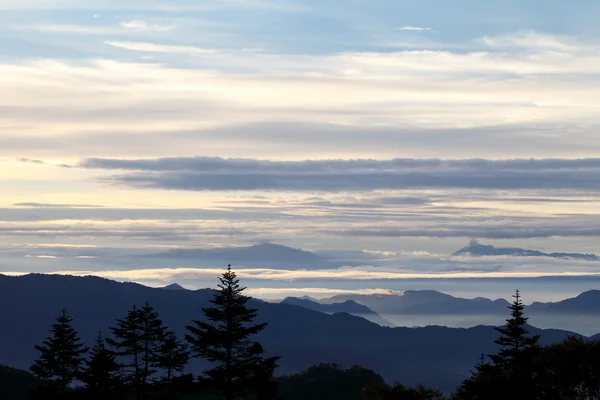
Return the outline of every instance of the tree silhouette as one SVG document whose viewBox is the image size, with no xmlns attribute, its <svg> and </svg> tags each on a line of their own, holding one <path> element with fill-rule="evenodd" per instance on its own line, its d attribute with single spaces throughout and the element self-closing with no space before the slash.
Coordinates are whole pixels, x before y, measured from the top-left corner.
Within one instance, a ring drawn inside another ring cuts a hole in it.
<svg viewBox="0 0 600 400">
<path fill-rule="evenodd" d="M 524 305 L 521 300 L 520 293 L 518 289 L 513 297 L 515 299 L 509 307 L 511 311 L 511 317 L 506 320 L 506 326 L 494 328 L 500 333 L 500 337 L 494 342 L 500 346 L 500 350 L 497 354 L 489 355 L 494 364 L 511 373 L 513 368 L 517 368 L 526 359 L 530 358 L 532 352 L 539 350 L 539 335 L 531 336 L 525 326 L 528 320 L 524 315 Z"/>
<path fill-rule="evenodd" d="M 166 338 L 167 333 L 167 329 L 164 325 L 157 312 L 147 302 L 139 311 L 139 316 L 142 328 L 142 357 L 143 365 L 141 377 L 141 384 L 146 385 L 151 377 L 157 372 L 158 362 L 160 355 L 160 349 Z"/>
<path fill-rule="evenodd" d="M 600 343 L 596 341 L 591 341 L 575 336 L 570 336 L 563 341 L 543 348 L 538 360 L 540 364 L 542 393 L 544 398 L 568 400 L 600 399 Z"/>
<path fill-rule="evenodd" d="M 398 383 L 392 387 L 389 386 L 383 383 L 371 383 L 364 388 L 360 393 L 357 400 L 444 400 L 443 394 L 437 390 L 427 388 L 421 385 L 416 386 L 415 388 L 408 387 Z"/>
<path fill-rule="evenodd" d="M 164 371 L 161 381 L 165 385 L 167 398 L 171 398 L 173 382 L 180 377 L 176 374 L 182 373 L 188 362 L 190 353 L 186 344 L 179 341 L 176 334 L 172 331 L 167 333 L 165 338 L 160 347 L 158 357 L 156 361 L 157 365 Z"/>
<path fill-rule="evenodd" d="M 140 387 L 142 372 L 142 353 L 143 349 L 142 338 L 142 327 L 139 315 L 139 310 L 134 305 L 125 318 L 117 320 L 117 326 L 110 328 L 114 338 L 108 337 L 106 341 L 109 345 L 116 349 L 115 354 L 120 357 L 120 365 L 123 377 L 130 386 L 136 388 Z"/>
<path fill-rule="evenodd" d="M 62 395 L 68 388 L 71 383 L 78 377 L 81 370 L 81 366 L 84 360 L 84 355 L 87 351 L 78 334 L 71 324 L 73 320 L 68 315 L 67 311 L 63 309 L 59 317 L 56 318 L 56 323 L 52 325 L 51 330 L 52 335 L 45 339 L 42 345 L 36 345 L 35 348 L 41 353 L 39 357 L 30 368 L 31 372 L 43 381 L 46 386 L 41 390 L 49 395 Z"/>
<path fill-rule="evenodd" d="M 159 357 L 159 349 L 165 338 L 166 329 L 158 314 L 147 302 L 140 310 L 134 305 L 125 318 L 117 320 L 117 326 L 110 328 L 114 338 L 107 338 L 107 343 L 116 349 L 115 354 L 120 357 L 122 370 L 125 378 L 128 383 L 136 392 L 139 399 L 153 375 L 157 372 L 157 361 Z"/>
<path fill-rule="evenodd" d="M 257 310 L 248 308 L 246 304 L 250 298 L 241 294 L 246 288 L 240 286 L 239 281 L 229 265 L 227 271 L 220 278 L 219 290 L 211 301 L 214 307 L 201 309 L 208 321 L 193 321 L 191 326 L 187 327 L 188 333 L 186 339 L 190 345 L 193 357 L 201 357 L 212 363 L 213 367 L 204 371 L 205 376 L 204 383 L 216 394 L 227 400 L 232 400 L 239 396 L 251 396 L 255 398 L 267 398 L 272 395 L 273 390 L 262 390 L 262 388 L 271 387 L 273 374 L 278 357 L 265 358 L 262 346 L 249 338 L 267 327 L 265 323 L 251 325 L 257 314 Z"/>
<path fill-rule="evenodd" d="M 86 386 L 85 390 L 86 398 L 102 400 L 114 399 L 118 396 L 121 384 L 119 375 L 120 367 L 116 361 L 116 357 L 114 353 L 106 347 L 106 340 L 100 333 L 94 345 L 91 350 L 89 358 L 85 362 L 85 366 L 81 373 L 81 380 Z"/>
<path fill-rule="evenodd" d="M 492 364 L 485 362 L 484 357 L 476 367 L 476 371 L 469 379 L 465 380 L 454 396 L 455 400 L 478 399 L 500 399 L 529 400 L 536 399 L 540 392 L 540 382 L 537 358 L 541 349 L 539 345 L 539 335 L 530 336 L 526 326 L 528 319 L 524 315 L 525 307 L 521 300 L 520 292 L 516 290 L 513 303 L 508 307 L 511 311 L 511 316 L 506 321 L 505 326 L 494 328 L 501 334 L 495 342 L 500 348 L 498 353 L 489 355 Z"/>
</svg>

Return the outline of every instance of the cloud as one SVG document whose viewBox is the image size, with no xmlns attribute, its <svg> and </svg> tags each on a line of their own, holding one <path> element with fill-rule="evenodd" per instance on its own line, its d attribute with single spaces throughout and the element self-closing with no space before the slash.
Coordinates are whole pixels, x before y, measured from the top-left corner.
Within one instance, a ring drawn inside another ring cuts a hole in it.
<svg viewBox="0 0 600 400">
<path fill-rule="evenodd" d="M 465 224 L 461 226 L 457 224 L 446 226 L 440 223 L 438 227 L 399 229 L 352 229 L 323 231 L 320 233 L 326 233 L 341 236 L 372 237 L 403 238 L 413 237 L 444 238 L 463 238 L 476 237 L 490 239 L 520 239 L 566 237 L 596 237 L 600 236 L 600 229 L 595 227 L 570 227 L 562 225 L 558 225 L 546 227 L 537 227 L 533 226 L 521 227 L 515 225 L 510 227 L 505 227 L 501 224 L 484 226 L 480 226 Z"/>
<path fill-rule="evenodd" d="M 43 32 L 48 33 L 70 33 L 94 35 L 100 35 L 115 34 L 119 33 L 119 30 L 112 26 L 91 26 L 79 25 L 57 24 L 31 24 L 27 25 L 19 25 L 13 26 L 17 29 Z"/>
<path fill-rule="evenodd" d="M 124 21 L 120 22 L 120 26 L 124 27 L 124 28 L 133 30 L 138 31 L 163 32 L 167 32 L 177 27 L 174 25 L 148 24 L 150 23 L 140 20 L 133 20 L 131 21 Z"/>
<path fill-rule="evenodd" d="M 306 288 L 270 288 L 248 288 L 247 293 L 251 296 L 261 298 L 271 298 L 276 297 L 278 300 L 284 297 L 293 296 L 305 296 L 307 295 L 316 298 L 320 298 L 329 297 L 337 295 L 349 295 L 353 294 L 364 295 L 402 295 L 404 292 L 387 289 L 374 288 L 372 289 L 346 289 L 316 288 L 312 287 Z"/>
<path fill-rule="evenodd" d="M 217 52 L 211 49 L 207 49 L 190 46 L 172 45 L 163 45 L 154 43 L 140 42 L 107 41 L 106 44 L 111 46 L 133 51 L 145 52 L 164 53 L 200 54 L 212 54 Z"/>
<path fill-rule="evenodd" d="M 399 30 L 406 31 L 433 31 L 433 29 L 431 28 L 420 27 L 414 26 L 404 26 L 400 28 L 399 29 Z"/>
<path fill-rule="evenodd" d="M 428 273 L 401 273 L 356 269 L 321 270 L 311 271 L 294 271 L 259 269 L 235 269 L 236 274 L 240 279 L 253 280 L 259 279 L 270 281 L 298 281 L 314 279 L 338 279 L 363 281 L 368 280 L 394 280 L 427 279 L 508 278 L 570 277 L 600 276 L 599 272 L 537 272 L 533 271 L 523 272 L 492 272 L 480 273 L 474 272 Z M 222 273 L 223 269 L 172 268 L 174 269 L 145 269 L 105 271 L 56 271 L 51 274 L 82 276 L 96 276 L 119 281 L 133 281 L 140 282 L 149 281 L 169 283 L 176 281 L 184 281 L 208 279 L 212 279 Z M 13 271 L 5 274 L 14 275 Z"/>
<path fill-rule="evenodd" d="M 126 171 L 135 171 L 108 176 L 104 179 L 132 187 L 162 189 L 198 191 L 249 190 L 272 191 L 323 191 L 327 192 L 441 188 L 476 189 L 578 189 L 596 191 L 600 189 L 600 159 L 524 159 L 502 160 L 471 159 L 459 160 L 419 159 L 367 160 L 368 159 L 338 160 L 274 161 L 250 159 L 228 159 L 213 157 L 182 157 L 142 160 L 104 159 L 85 159 L 77 165 L 81 168 Z"/>
<path fill-rule="evenodd" d="M 75 204 L 56 204 L 46 203 L 24 202 L 16 203 L 12 205 L 16 207 L 39 208 L 102 208 L 105 206 L 97 205 Z"/>
<path fill-rule="evenodd" d="M 191 149 L 202 146 L 206 154 L 260 157 L 386 157 L 403 156 L 426 157 L 467 157 L 473 154 L 493 158 L 524 156 L 549 157 L 595 156 L 600 148 L 594 134 L 599 126 L 596 75 L 600 67 L 598 50 L 582 52 L 577 48 L 557 54 L 546 49 L 501 48 L 491 47 L 436 50 L 386 51 L 348 51 L 344 49 L 316 54 L 301 52 L 280 52 L 270 46 L 268 53 L 243 52 L 241 43 L 230 46 L 170 37 L 169 43 L 117 38 L 104 40 L 110 44 L 70 61 L 47 58 L 0 63 L 3 91 L 12 103 L 0 110 L 0 117 L 5 125 L 0 155 L 12 155 L 26 148 L 31 156 L 56 158 L 77 154 L 130 157 L 189 154 Z M 157 56 L 156 62 L 140 61 L 139 56 Z M 118 149 L 108 145 L 116 139 L 122 144 Z M 171 141 L 156 140 L 169 134 Z M 44 80 L 45 73 L 54 79 Z"/>
<path fill-rule="evenodd" d="M 21 0 L 17 2 L 10 0 L 0 0 L 0 10 L 89 10 L 122 11 L 141 10 L 146 11 L 151 10 L 157 12 L 170 12 L 175 13 L 189 11 L 212 11 L 241 9 L 246 10 L 266 10 L 284 12 L 299 12 L 307 9 L 291 1 L 251 0 L 223 0 L 209 1 L 200 3 L 194 0 L 179 0 L 175 2 L 168 2 L 153 0 L 131 0 L 126 4 L 119 0 L 90 0 L 83 2 L 76 0 Z"/>
<path fill-rule="evenodd" d="M 38 164 L 42 165 L 46 163 L 45 162 L 41 160 L 32 159 L 28 158 L 20 158 L 17 160 L 23 163 L 27 163 Z"/>
<path fill-rule="evenodd" d="M 574 37 L 565 35 L 549 34 L 530 30 L 499 36 L 484 36 L 477 41 L 488 47 L 498 49 L 506 49 L 515 48 L 528 49 L 533 51 L 546 50 L 565 52 L 565 53 L 593 49 L 595 46 L 591 44 L 586 44 Z"/>
</svg>

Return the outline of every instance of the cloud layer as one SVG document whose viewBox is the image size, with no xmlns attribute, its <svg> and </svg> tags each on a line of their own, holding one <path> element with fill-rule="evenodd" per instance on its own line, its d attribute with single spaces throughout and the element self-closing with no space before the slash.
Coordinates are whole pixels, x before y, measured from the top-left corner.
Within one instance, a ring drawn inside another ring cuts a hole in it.
<svg viewBox="0 0 600 400">
<path fill-rule="evenodd" d="M 135 187 L 207 191 L 231 190 L 328 191 L 359 191 L 440 188 L 481 189 L 580 189 L 594 191 L 600 189 L 600 159 L 570 159 L 488 160 L 482 159 L 460 160 L 418 159 L 370 160 L 348 160 L 280 161 L 197 157 L 193 158 L 168 158 L 149 160 L 89 159 L 78 164 L 81 168 L 127 171 L 136 172 L 114 175 L 108 179 Z"/>
</svg>

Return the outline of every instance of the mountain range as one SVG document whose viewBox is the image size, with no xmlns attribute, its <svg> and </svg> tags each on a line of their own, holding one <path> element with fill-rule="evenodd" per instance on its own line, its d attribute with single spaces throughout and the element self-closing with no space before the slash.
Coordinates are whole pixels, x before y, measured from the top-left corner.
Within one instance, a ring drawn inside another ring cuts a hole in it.
<svg viewBox="0 0 600 400">
<path fill-rule="evenodd" d="M 481 297 L 470 299 L 456 297 L 433 290 L 424 290 L 422 291 L 406 291 L 402 294 L 382 294 L 368 295 L 354 294 L 340 295 L 311 301 L 332 307 L 347 302 L 353 302 L 366 307 L 373 312 L 384 316 L 393 314 L 400 315 L 450 315 L 505 314 L 510 303 L 504 299 L 493 300 Z M 566 299 L 556 302 L 535 302 L 525 307 L 529 315 L 546 314 L 600 315 L 600 290 L 589 290 L 575 297 Z M 319 310 L 315 306 L 306 302 L 294 302 L 298 305 L 310 304 L 306 307 Z"/>
<path fill-rule="evenodd" d="M 251 300 L 250 305 L 258 310 L 258 322 L 268 322 L 268 327 L 257 336 L 271 355 L 282 356 L 277 374 L 294 373 L 325 361 L 347 366 L 360 365 L 380 373 L 389 382 L 400 381 L 411 386 L 420 383 L 449 392 L 455 388 L 469 373 L 481 353 L 492 353 L 497 350 L 494 340 L 498 335 L 492 327 L 484 326 L 462 329 L 433 326 L 420 328 L 384 327 L 347 313 L 328 314 L 292 304 L 282 304 Z M 214 290 L 169 290 L 147 287 L 133 283 L 121 283 L 101 278 L 33 274 L 17 277 L 0 275 L 0 303 L 5 305 L 0 311 L 3 330 L 0 336 L 0 363 L 26 370 L 38 354 L 33 345 L 40 343 L 48 334 L 48 329 L 64 306 L 74 319 L 74 325 L 86 342 L 90 345 L 99 332 L 108 333 L 108 329 L 133 306 L 149 302 L 160 314 L 165 323 L 181 336 L 185 333 L 185 328 L 192 320 L 204 318 L 200 308 L 206 307 L 214 294 Z M 543 343 L 555 343 L 573 332 L 531 328 L 532 333 L 541 335 Z M 203 360 L 194 360 L 189 367 L 189 372 L 199 373 L 207 366 Z"/>
<path fill-rule="evenodd" d="M 469 245 L 453 253 L 453 256 L 469 255 L 474 256 L 507 256 L 530 257 L 547 257 L 563 259 L 571 259 L 591 261 L 600 261 L 600 257 L 594 254 L 570 253 L 546 253 L 536 250 L 529 250 L 513 247 L 496 247 L 489 245 L 484 245 L 475 240 L 472 240 Z"/>
<path fill-rule="evenodd" d="M 392 327 L 395 325 L 378 314 L 364 305 L 362 305 L 352 300 L 348 300 L 340 303 L 322 304 L 314 299 L 306 298 L 301 298 L 289 297 L 280 302 L 283 304 L 288 304 L 295 305 L 327 314 L 344 313 L 360 317 L 382 326 Z"/>
<path fill-rule="evenodd" d="M 223 247 L 199 249 L 173 249 L 163 252 L 144 255 L 143 257 L 171 261 L 191 261 L 195 262 L 208 261 L 220 262 L 225 264 L 230 263 L 247 266 L 256 266 L 274 268 L 295 268 L 312 269 L 332 267 L 331 261 L 326 257 L 312 252 L 281 245 L 270 243 L 263 243 L 250 246 L 230 247 Z"/>
<path fill-rule="evenodd" d="M 433 290 L 425 290 L 421 291 L 406 291 L 402 294 L 387 294 L 365 295 L 355 294 L 339 295 L 317 301 L 322 304 L 334 304 L 349 301 L 353 301 L 365 306 L 381 315 L 391 314 L 398 315 L 450 314 L 451 315 L 493 313 L 505 314 L 509 303 L 503 299 L 492 300 L 485 298 L 465 299 L 456 297 Z"/>
</svg>

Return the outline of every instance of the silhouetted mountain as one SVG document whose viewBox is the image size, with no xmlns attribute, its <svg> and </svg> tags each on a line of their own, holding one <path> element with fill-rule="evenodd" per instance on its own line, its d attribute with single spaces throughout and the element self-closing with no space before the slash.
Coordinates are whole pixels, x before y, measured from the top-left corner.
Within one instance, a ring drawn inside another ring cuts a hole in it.
<svg viewBox="0 0 600 400">
<path fill-rule="evenodd" d="M 581 294 L 576 297 L 567 299 L 553 303 L 540 303 L 538 302 L 531 304 L 528 308 L 531 313 L 563 313 L 576 314 L 600 314 L 600 290 L 591 290 Z"/>
<path fill-rule="evenodd" d="M 359 365 L 378 372 L 389 382 L 400 381 L 408 385 L 423 384 L 449 391 L 454 389 L 469 373 L 481 353 L 494 353 L 497 349 L 493 342 L 499 334 L 490 327 L 480 326 L 468 329 L 456 329 L 433 326 L 421 328 L 386 328 L 346 313 L 327 314 L 292 305 L 251 301 L 249 305 L 258 309 L 258 322 L 265 321 L 270 325 L 257 336 L 270 355 L 281 355 L 279 375 L 299 372 L 322 362 L 339 364 L 343 366 Z M 26 370 L 38 355 L 33 346 L 42 342 L 55 318 L 63 307 L 67 308 L 83 340 L 91 345 L 99 331 L 109 335 L 108 327 L 114 325 L 116 319 L 124 316 L 132 305 L 150 302 L 165 322 L 181 336 L 185 333 L 184 327 L 194 319 L 202 319 L 201 307 L 206 307 L 214 294 L 213 290 L 165 290 L 132 283 L 120 283 L 100 278 L 34 274 L 17 277 L 0 275 L 0 303 L 5 305 L 0 311 L 0 319 L 4 328 L 0 334 L 0 362 Z M 571 332 L 552 330 L 540 330 L 532 328 L 532 333 L 542 335 L 542 343 L 553 343 L 561 340 Z M 199 373 L 208 366 L 203 360 L 194 360 L 189 367 L 190 372 Z"/>
<path fill-rule="evenodd" d="M 280 303 L 295 305 L 328 314 L 340 313 L 341 312 L 364 318 L 381 326 L 393 327 L 394 325 L 367 307 L 350 300 L 341 303 L 321 304 L 313 300 L 302 298 L 289 297 L 280 302 Z"/>
<path fill-rule="evenodd" d="M 450 314 L 450 315 L 499 313 L 506 314 L 507 307 L 509 304 L 505 299 L 492 300 L 484 298 L 467 299 L 454 297 L 440 292 L 429 290 L 424 291 L 407 291 L 400 295 L 396 294 L 359 295 L 355 294 L 334 296 L 330 298 L 319 300 L 320 304 L 331 304 L 351 300 L 368 307 L 368 308 L 381 315 L 390 314 Z"/>
<path fill-rule="evenodd" d="M 174 283 L 169 285 L 168 285 L 162 288 L 162 289 L 171 290 L 188 290 L 186 289 L 180 285 L 176 283 Z"/>
<path fill-rule="evenodd" d="M 329 266 L 329 260 L 314 253 L 285 246 L 268 243 L 242 247 L 230 247 L 199 249 L 172 249 L 166 252 L 147 255 L 143 257 L 173 260 L 189 260 L 193 261 L 208 260 L 223 264 L 234 263 L 241 265 L 261 265 L 265 264 L 272 268 L 276 268 L 278 264 L 283 268 L 291 266 L 307 268 L 319 268 Z"/>
<path fill-rule="evenodd" d="M 453 253 L 454 256 L 464 255 L 479 256 L 508 256 L 531 257 L 548 257 L 566 259 L 577 259 L 591 261 L 600 261 L 600 257 L 594 254 L 566 253 L 546 253 L 536 250 L 527 250 L 519 248 L 499 248 L 489 245 L 485 245 L 479 244 L 476 240 L 472 240 L 469 245 Z"/>
</svg>

